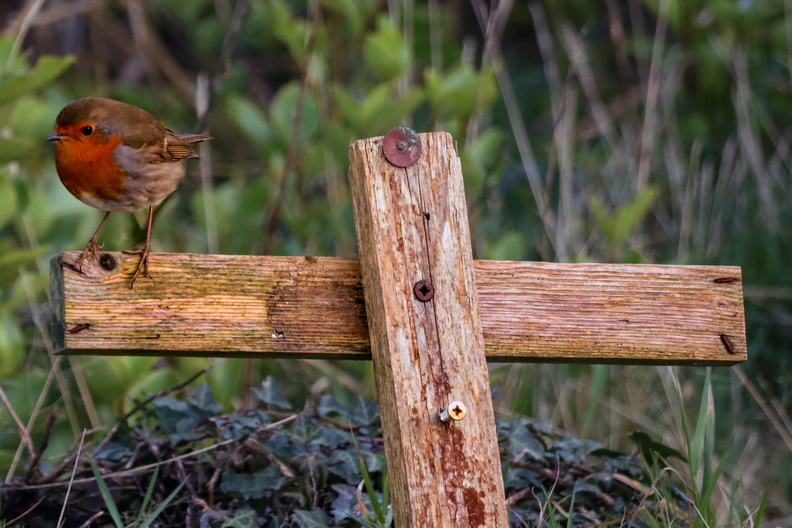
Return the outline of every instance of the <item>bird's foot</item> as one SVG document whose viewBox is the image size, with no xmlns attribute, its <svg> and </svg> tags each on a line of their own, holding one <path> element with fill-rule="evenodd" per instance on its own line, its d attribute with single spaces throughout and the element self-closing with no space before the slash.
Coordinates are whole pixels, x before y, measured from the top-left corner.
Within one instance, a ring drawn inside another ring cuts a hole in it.
<svg viewBox="0 0 792 528">
<path fill-rule="evenodd" d="M 140 255 L 140 261 L 136 271 L 133 276 L 130 284 L 130 288 L 133 288 L 135 281 L 142 272 L 145 277 L 151 278 L 148 267 L 148 261 L 150 253 L 150 247 L 148 243 L 140 250 L 133 250 L 123 251 L 124 254 Z"/>
<path fill-rule="evenodd" d="M 86 245 L 85 249 L 78 260 L 76 268 L 82 275 L 82 267 L 85 260 L 91 258 L 89 259 L 98 260 L 99 258 L 99 252 L 104 246 L 104 244 L 97 244 L 97 238 L 96 233 L 89 241 Z"/>
</svg>

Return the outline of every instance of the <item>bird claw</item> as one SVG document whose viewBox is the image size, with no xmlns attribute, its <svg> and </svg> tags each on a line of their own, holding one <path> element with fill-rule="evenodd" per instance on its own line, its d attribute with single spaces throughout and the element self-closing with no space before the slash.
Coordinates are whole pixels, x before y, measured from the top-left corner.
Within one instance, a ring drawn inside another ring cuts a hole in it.
<svg viewBox="0 0 792 528">
<path fill-rule="evenodd" d="M 82 268 L 84 261 L 88 258 L 95 260 L 95 261 L 99 259 L 99 252 L 104 246 L 104 242 L 100 245 L 97 243 L 95 234 L 89 241 L 86 245 L 85 249 L 82 253 L 77 263 L 76 267 L 80 274 L 84 274 Z"/>
<path fill-rule="evenodd" d="M 142 272 L 145 277 L 152 278 L 149 272 L 148 265 L 148 261 L 150 253 L 150 245 L 145 245 L 142 250 L 131 250 L 123 251 L 124 254 L 140 255 L 140 261 L 130 283 L 130 288 L 133 288 L 134 284 L 138 277 Z"/>
</svg>

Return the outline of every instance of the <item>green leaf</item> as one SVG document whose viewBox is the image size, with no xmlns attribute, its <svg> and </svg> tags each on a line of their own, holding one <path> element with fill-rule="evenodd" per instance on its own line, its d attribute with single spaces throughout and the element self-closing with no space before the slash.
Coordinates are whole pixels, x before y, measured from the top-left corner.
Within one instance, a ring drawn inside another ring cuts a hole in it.
<svg viewBox="0 0 792 528">
<path fill-rule="evenodd" d="M 404 120 L 406 116 L 413 112 L 424 100 L 425 96 L 422 90 L 416 88 L 412 89 L 401 98 L 394 98 L 391 88 L 383 83 L 370 91 L 358 111 L 360 118 L 360 125 L 357 132 L 361 135 L 381 134 Z"/>
<path fill-rule="evenodd" d="M 145 494 L 137 516 L 135 520 L 139 523 L 143 516 L 144 512 L 148 509 L 148 505 L 150 504 L 152 495 L 154 490 L 156 486 L 157 480 L 159 474 L 159 470 L 161 466 L 157 465 L 154 470 L 154 472 L 150 479 L 149 485 Z"/>
<path fill-rule="evenodd" d="M 228 105 L 229 115 L 250 139 L 263 143 L 269 142 L 272 138 L 272 132 L 265 116 L 261 109 L 246 98 L 239 96 L 233 96 L 229 98 Z"/>
<path fill-rule="evenodd" d="M 16 370 L 24 354 L 24 350 L 21 332 L 19 328 L 19 323 L 14 316 L 10 309 L 4 308 L 0 312 L 0 378 L 12 375 Z"/>
<path fill-rule="evenodd" d="M 252 387 L 251 389 L 258 399 L 269 405 L 273 405 L 282 409 L 291 409 L 292 405 L 283 397 L 279 387 L 273 377 L 270 375 L 262 382 L 260 387 Z"/>
<path fill-rule="evenodd" d="M 621 206 L 614 212 L 610 213 L 599 197 L 592 197 L 589 202 L 590 207 L 604 235 L 611 244 L 618 245 L 624 243 L 650 210 L 657 194 L 657 189 L 650 186 L 637 194 L 632 201 Z"/>
<path fill-rule="evenodd" d="M 33 70 L 29 73 L 24 75 L 10 76 L 0 80 L 0 105 L 3 105 L 21 96 L 34 91 L 49 84 L 64 72 L 75 60 L 74 56 L 60 57 L 45 55 L 40 58 Z"/>
<path fill-rule="evenodd" d="M 328 394 L 324 394 L 320 399 L 320 402 L 317 408 L 317 411 L 320 416 L 326 417 L 332 414 L 337 414 L 344 417 L 347 417 L 351 411 L 350 408 L 340 403 L 332 396 Z"/>
<path fill-rule="evenodd" d="M 687 461 L 683 454 L 677 450 L 663 444 L 654 440 L 646 433 L 642 431 L 634 431 L 628 435 L 628 438 L 634 442 L 641 452 L 646 462 L 651 466 L 655 465 L 656 456 L 667 459 L 673 457 L 683 461 Z"/>
<path fill-rule="evenodd" d="M 286 431 L 287 436 L 294 442 L 306 444 L 317 438 L 321 435 L 322 428 L 303 414 L 300 414 L 295 421 L 292 427 Z"/>
<path fill-rule="evenodd" d="M 237 510 L 231 518 L 225 520 L 223 526 L 227 526 L 229 528 L 251 528 L 257 526 L 256 519 L 256 512 L 251 508 L 247 507 L 247 508 Z"/>
<path fill-rule="evenodd" d="M 349 418 L 352 424 L 369 426 L 378 422 L 380 418 L 379 407 L 377 402 L 372 400 L 368 400 L 360 396 L 358 396 Z"/>
<path fill-rule="evenodd" d="M 188 394 L 188 401 L 194 405 L 198 409 L 205 412 L 206 416 L 222 411 L 222 406 L 216 400 L 213 392 L 208 383 L 204 382 Z"/>
<path fill-rule="evenodd" d="M 8 138 L 0 137 L 0 163 L 7 163 L 13 161 L 23 160 L 32 156 L 36 151 L 36 144 L 28 139 L 10 137 Z"/>
<path fill-rule="evenodd" d="M 494 102 L 498 95 L 494 66 L 478 73 L 468 64 L 459 64 L 445 75 L 428 69 L 425 73 L 426 88 L 428 97 L 436 114 L 443 118 L 468 119 L 478 111 L 486 109 Z"/>
<path fill-rule="evenodd" d="M 156 520 L 160 513 L 175 499 L 177 495 L 186 484 L 188 480 L 183 480 L 157 507 L 147 518 L 146 521 L 139 525 L 139 528 L 147 528 L 152 522 Z"/>
<path fill-rule="evenodd" d="M 336 449 L 331 455 L 328 461 L 328 470 L 339 477 L 345 482 L 351 485 L 357 484 L 360 480 L 361 476 L 360 469 L 360 459 L 353 451 Z"/>
<path fill-rule="evenodd" d="M 296 125 L 297 113 L 297 107 L 300 89 L 297 83 L 290 83 L 279 90 L 271 105 L 270 112 L 272 125 L 282 140 L 287 142 L 291 140 L 293 130 Z M 317 104 L 313 96 L 305 91 L 302 103 L 301 116 L 298 140 L 300 144 L 305 144 L 315 134 L 319 127 L 319 116 Z"/>
<path fill-rule="evenodd" d="M 257 498 L 265 497 L 267 491 L 279 490 L 287 483 L 293 479 L 283 476 L 279 469 L 273 464 L 264 469 L 250 474 L 229 472 L 224 473 L 222 479 L 220 489 L 226 493 L 239 495 L 246 499 Z"/>
<path fill-rule="evenodd" d="M 295 510 L 290 517 L 290 520 L 300 528 L 325 528 L 329 527 L 328 520 L 325 513 L 321 510 L 317 509 L 312 511 L 300 510 Z"/>
<path fill-rule="evenodd" d="M 382 81 L 390 81 L 404 74 L 410 66 L 410 54 L 402 35 L 390 19 L 384 16 L 377 18 L 377 32 L 366 37 L 363 49 L 364 61 L 367 69 Z"/>
<path fill-rule="evenodd" d="M 495 260 L 510 260 L 517 261 L 522 260 L 525 254 L 527 245 L 525 241 L 525 236 L 520 231 L 512 231 L 502 236 L 494 243 L 489 247 L 485 258 Z"/>
<path fill-rule="evenodd" d="M 110 491 L 102 477 L 100 472 L 93 460 L 89 460 L 91 468 L 101 495 L 111 517 L 117 528 L 124 528 L 124 523 L 122 522 L 120 514 Z"/>
<path fill-rule="evenodd" d="M 15 215 L 17 211 L 17 192 L 8 176 L 8 171 L 0 170 L 0 228 L 4 227 Z M 0 140 L 0 149 L 3 149 L 3 144 Z M 0 153 L 0 157 L 2 157 L 3 153 Z"/>
</svg>

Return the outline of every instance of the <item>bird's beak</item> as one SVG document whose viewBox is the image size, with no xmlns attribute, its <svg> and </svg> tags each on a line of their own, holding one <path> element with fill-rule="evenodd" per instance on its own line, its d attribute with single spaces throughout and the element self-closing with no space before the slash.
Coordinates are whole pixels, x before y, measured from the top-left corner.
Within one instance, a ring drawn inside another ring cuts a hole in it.
<svg viewBox="0 0 792 528">
<path fill-rule="evenodd" d="M 46 141 L 58 141 L 63 140 L 66 136 L 57 132 L 46 137 Z"/>
</svg>

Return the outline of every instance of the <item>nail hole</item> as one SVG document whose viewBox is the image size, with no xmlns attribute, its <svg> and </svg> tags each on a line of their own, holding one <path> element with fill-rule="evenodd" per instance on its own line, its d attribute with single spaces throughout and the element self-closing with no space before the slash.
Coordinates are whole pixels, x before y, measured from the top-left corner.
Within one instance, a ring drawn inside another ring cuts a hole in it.
<svg viewBox="0 0 792 528">
<path fill-rule="evenodd" d="M 102 253 L 99 260 L 100 265 L 103 269 L 107 271 L 111 271 L 116 268 L 117 265 L 115 257 L 108 253 Z"/>
</svg>

